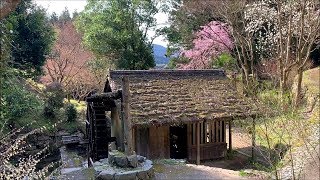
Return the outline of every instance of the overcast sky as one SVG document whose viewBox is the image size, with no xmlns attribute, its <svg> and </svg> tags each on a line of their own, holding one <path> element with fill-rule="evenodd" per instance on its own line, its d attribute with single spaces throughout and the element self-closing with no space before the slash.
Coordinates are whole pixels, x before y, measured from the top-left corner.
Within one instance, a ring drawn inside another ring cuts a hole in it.
<svg viewBox="0 0 320 180">
<path fill-rule="evenodd" d="M 45 8 L 49 14 L 53 13 L 54 12 L 58 15 L 67 7 L 69 11 L 71 14 L 75 11 L 79 12 L 83 10 L 86 4 L 86 1 L 84 0 L 33 0 L 36 4 L 41 6 Z M 159 23 L 158 27 L 162 27 L 166 24 L 167 24 L 168 17 L 167 15 L 163 13 L 160 13 L 155 16 L 157 20 L 158 25 Z M 162 36 L 160 37 L 159 37 L 154 40 L 154 44 L 159 44 L 166 47 L 167 45 L 167 43 Z M 154 35 L 154 32 L 150 31 L 149 35 L 151 36 Z"/>
</svg>

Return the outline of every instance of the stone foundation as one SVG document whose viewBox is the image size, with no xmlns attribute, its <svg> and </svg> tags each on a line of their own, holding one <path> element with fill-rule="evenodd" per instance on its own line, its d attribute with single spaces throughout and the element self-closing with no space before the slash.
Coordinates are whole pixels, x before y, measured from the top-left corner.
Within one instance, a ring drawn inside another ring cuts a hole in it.
<svg viewBox="0 0 320 180">
<path fill-rule="evenodd" d="M 152 161 L 146 159 L 145 157 L 137 155 L 125 156 L 122 152 L 116 151 L 111 151 L 107 159 L 102 159 L 98 161 L 93 164 L 96 174 L 96 178 L 101 180 L 118 179 L 127 179 L 131 180 L 144 179 L 153 179 L 154 177 L 153 165 Z"/>
</svg>

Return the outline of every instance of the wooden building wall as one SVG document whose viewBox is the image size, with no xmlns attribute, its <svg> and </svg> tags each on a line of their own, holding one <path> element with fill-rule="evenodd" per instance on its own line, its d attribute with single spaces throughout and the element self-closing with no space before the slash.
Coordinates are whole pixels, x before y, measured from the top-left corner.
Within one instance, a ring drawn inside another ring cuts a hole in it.
<svg viewBox="0 0 320 180">
<path fill-rule="evenodd" d="M 152 126 L 150 127 L 136 127 L 134 130 L 134 134 L 135 150 L 137 154 L 144 156 L 151 159 L 164 158 L 170 158 L 170 126 L 164 126 L 158 127 Z M 227 150 L 226 135 L 226 121 L 211 121 L 209 122 L 200 122 L 200 154 L 201 160 L 216 159 L 224 156 Z M 192 124 L 188 124 L 187 126 L 188 148 L 188 161 L 195 161 L 197 156 L 197 131 L 196 129 L 197 123 Z"/>
<path fill-rule="evenodd" d="M 139 127 L 135 128 L 135 149 L 136 153 L 140 155 L 145 156 L 151 159 L 164 158 L 170 158 L 170 153 L 169 126 L 164 126 L 158 127 L 152 126 L 148 128 L 146 127 Z"/>
</svg>

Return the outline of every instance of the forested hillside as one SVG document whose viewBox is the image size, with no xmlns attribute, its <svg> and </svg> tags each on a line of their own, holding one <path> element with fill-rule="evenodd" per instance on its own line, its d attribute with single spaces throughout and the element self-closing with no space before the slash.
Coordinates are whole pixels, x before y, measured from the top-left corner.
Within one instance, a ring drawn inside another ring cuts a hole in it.
<svg viewBox="0 0 320 180">
<path fill-rule="evenodd" d="M 155 63 L 158 64 L 168 64 L 169 60 L 169 58 L 165 56 L 166 54 L 166 50 L 168 50 L 164 47 L 160 45 L 154 44 L 153 45 L 153 54 L 155 59 Z"/>
</svg>

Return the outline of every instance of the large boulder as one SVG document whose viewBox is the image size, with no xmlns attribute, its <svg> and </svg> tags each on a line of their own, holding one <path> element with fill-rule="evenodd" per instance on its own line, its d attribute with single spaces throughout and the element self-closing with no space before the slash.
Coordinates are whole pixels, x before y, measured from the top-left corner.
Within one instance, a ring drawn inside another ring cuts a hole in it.
<svg viewBox="0 0 320 180">
<path fill-rule="evenodd" d="M 115 156 L 114 159 L 113 165 L 115 165 L 119 167 L 124 167 L 122 168 L 128 167 L 128 161 L 127 157 L 123 156 Z"/>
<path fill-rule="evenodd" d="M 129 166 L 133 168 L 139 167 L 138 166 L 138 160 L 137 155 L 132 155 L 127 157 L 128 163 Z"/>
<path fill-rule="evenodd" d="M 115 166 L 124 168 L 128 167 L 132 167 L 134 168 L 138 166 L 138 160 L 136 155 L 129 156 L 127 157 L 124 153 L 114 150 L 113 151 L 109 151 L 108 160 L 109 164 Z"/>
</svg>

